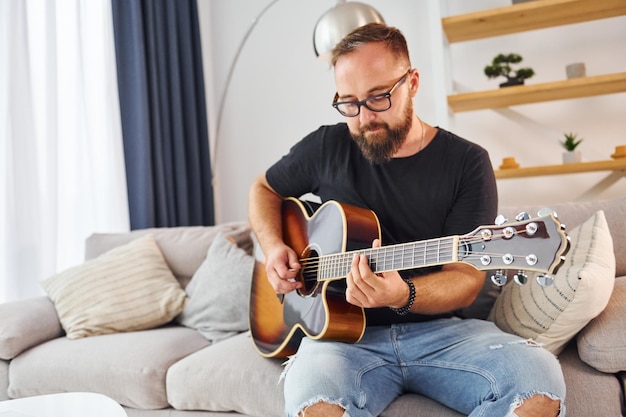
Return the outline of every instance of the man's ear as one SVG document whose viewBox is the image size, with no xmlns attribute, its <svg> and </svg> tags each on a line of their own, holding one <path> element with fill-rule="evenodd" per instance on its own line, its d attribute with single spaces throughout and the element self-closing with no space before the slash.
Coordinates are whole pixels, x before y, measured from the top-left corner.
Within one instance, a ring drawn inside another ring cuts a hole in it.
<svg viewBox="0 0 626 417">
<path fill-rule="evenodd" d="M 417 69 L 413 69 L 410 74 L 409 77 L 409 82 L 411 94 L 412 98 L 416 95 L 419 88 L 419 80 L 420 78 L 419 73 Z"/>
</svg>

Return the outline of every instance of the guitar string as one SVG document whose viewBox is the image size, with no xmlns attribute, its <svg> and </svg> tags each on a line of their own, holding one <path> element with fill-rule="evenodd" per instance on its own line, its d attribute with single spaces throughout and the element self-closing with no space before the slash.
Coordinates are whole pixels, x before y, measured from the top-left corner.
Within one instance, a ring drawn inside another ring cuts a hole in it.
<svg viewBox="0 0 626 417">
<path fill-rule="evenodd" d="M 347 269 L 350 264 L 355 253 L 361 253 L 370 252 L 372 258 L 376 258 L 376 265 L 384 264 L 390 261 L 392 262 L 399 256 L 403 256 L 407 255 L 407 247 L 409 252 L 413 251 L 410 256 L 415 259 L 423 258 L 426 265 L 432 260 L 451 259 L 452 254 L 465 243 L 484 242 L 481 237 L 473 237 L 464 238 L 458 243 L 454 243 L 454 238 L 444 239 L 449 242 L 432 247 L 428 247 L 428 242 L 432 243 L 436 240 L 430 241 L 409 243 L 377 248 L 370 248 L 348 252 L 344 252 L 299 259 L 304 265 L 301 273 L 309 273 L 312 271 L 317 271 L 322 263 L 328 263 L 331 270 L 342 270 Z M 486 252 L 474 253 L 470 252 L 465 258 L 470 258 L 475 259 L 485 255 L 504 255 L 504 253 Z M 490 240 L 504 239 L 504 234 L 492 235 Z M 410 246 L 422 245 L 424 248 L 419 248 L 417 252 Z M 525 255 L 512 255 L 514 258 L 525 257 Z M 520 234 L 526 231 L 517 231 L 513 234 Z"/>
</svg>

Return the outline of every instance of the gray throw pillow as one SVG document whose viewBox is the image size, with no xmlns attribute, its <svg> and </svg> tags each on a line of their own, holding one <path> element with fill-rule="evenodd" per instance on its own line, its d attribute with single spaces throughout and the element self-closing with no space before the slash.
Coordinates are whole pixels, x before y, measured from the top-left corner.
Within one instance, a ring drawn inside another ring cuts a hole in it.
<svg viewBox="0 0 626 417">
<path fill-rule="evenodd" d="M 205 338 L 214 343 L 248 329 L 249 293 L 254 264 L 254 258 L 239 247 L 221 232 L 215 239 L 207 251 L 207 256 L 192 278 L 185 290 L 188 297 L 186 305 L 182 313 L 176 318 L 181 325 L 198 330 Z"/>
</svg>

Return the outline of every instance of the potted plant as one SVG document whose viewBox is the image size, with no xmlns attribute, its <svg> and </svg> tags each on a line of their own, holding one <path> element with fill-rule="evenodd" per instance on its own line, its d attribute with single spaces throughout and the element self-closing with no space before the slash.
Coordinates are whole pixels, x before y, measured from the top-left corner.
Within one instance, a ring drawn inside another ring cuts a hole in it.
<svg viewBox="0 0 626 417">
<path fill-rule="evenodd" d="M 524 84 L 524 80 L 531 77 L 535 74 L 533 68 L 522 68 L 515 70 L 512 68 L 510 64 L 519 64 L 523 59 L 520 54 L 511 53 L 507 55 L 501 53 L 494 57 L 492 64 L 485 67 L 484 70 L 485 75 L 489 78 L 495 78 L 501 76 L 508 78 L 506 82 L 500 84 L 500 87 L 504 87 Z"/>
<path fill-rule="evenodd" d="M 583 138 L 579 138 L 576 133 L 570 132 L 572 133 L 564 133 L 565 140 L 561 141 L 562 146 L 564 147 L 566 151 L 563 155 L 563 163 L 577 163 L 581 161 L 581 156 L 580 152 L 575 149 L 578 147 L 583 140 Z"/>
</svg>

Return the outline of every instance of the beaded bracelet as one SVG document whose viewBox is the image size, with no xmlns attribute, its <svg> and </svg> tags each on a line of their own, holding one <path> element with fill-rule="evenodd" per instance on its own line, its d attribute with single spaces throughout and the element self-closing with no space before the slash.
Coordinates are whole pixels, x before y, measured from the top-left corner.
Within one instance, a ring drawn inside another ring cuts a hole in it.
<svg viewBox="0 0 626 417">
<path fill-rule="evenodd" d="M 392 311 L 399 315 L 406 315 L 410 310 L 415 300 L 416 292 L 415 287 L 413 283 L 410 279 L 406 279 L 405 281 L 409 287 L 410 292 L 408 302 L 404 307 L 400 308 L 398 308 L 390 307 Z"/>
</svg>

